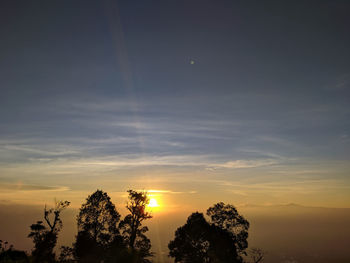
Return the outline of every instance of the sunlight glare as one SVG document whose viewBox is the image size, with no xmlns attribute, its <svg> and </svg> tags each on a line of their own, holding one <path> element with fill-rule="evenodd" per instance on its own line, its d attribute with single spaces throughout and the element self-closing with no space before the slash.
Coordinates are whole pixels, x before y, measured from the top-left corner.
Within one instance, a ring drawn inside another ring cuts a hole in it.
<svg viewBox="0 0 350 263">
<path fill-rule="evenodd" d="M 154 198 L 150 198 L 149 202 L 148 207 L 152 208 L 159 207 L 159 205 L 156 199 Z"/>
</svg>

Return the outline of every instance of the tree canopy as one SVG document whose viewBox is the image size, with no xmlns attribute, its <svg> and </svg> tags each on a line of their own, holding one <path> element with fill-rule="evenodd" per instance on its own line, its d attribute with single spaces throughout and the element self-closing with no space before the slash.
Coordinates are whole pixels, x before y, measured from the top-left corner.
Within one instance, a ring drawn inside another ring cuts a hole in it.
<svg viewBox="0 0 350 263">
<path fill-rule="evenodd" d="M 211 262 L 220 263 L 238 263 L 243 262 L 241 255 L 248 246 L 247 242 L 249 223 L 243 216 L 239 215 L 234 206 L 222 203 L 218 203 L 208 209 L 207 214 L 211 220 L 206 220 L 203 214 L 196 212 L 189 216 L 185 225 L 177 229 L 175 233 L 175 239 L 171 241 L 168 246 L 170 251 L 169 256 L 174 257 L 175 262 L 188 263 L 213 263 Z"/>
<path fill-rule="evenodd" d="M 116 243 L 116 240 L 120 240 L 120 236 L 118 227 L 118 223 L 120 219 L 120 214 L 119 214 L 107 193 L 97 189 L 92 195 L 88 196 L 85 203 L 81 206 L 79 214 L 77 218 L 78 232 L 74 248 L 76 257 L 82 262 L 97 262 L 101 260 L 106 256 L 106 252 L 112 244 Z"/>
<path fill-rule="evenodd" d="M 148 258 L 153 255 L 150 251 L 151 243 L 145 234 L 148 230 L 147 226 L 142 226 L 143 221 L 152 217 L 146 210 L 146 206 L 149 201 L 146 192 L 140 192 L 132 190 L 128 190 L 129 198 L 126 207 L 129 212 L 119 224 L 120 216 L 110 198 L 103 190 L 98 190 L 88 197 L 86 202 L 82 206 L 79 214 L 77 218 L 78 224 L 78 232 L 74 246 L 74 253 L 77 260 L 84 263 L 93 262 L 117 262 L 134 262 L 132 263 L 150 262 Z"/>
<path fill-rule="evenodd" d="M 234 243 L 237 250 L 238 254 L 242 254 L 246 255 L 245 249 L 248 247 L 247 237 L 248 239 L 248 230 L 250 225 L 248 221 L 244 217 L 238 213 L 237 209 L 233 205 L 227 204 L 226 205 L 222 202 L 220 202 L 207 209 L 207 215 L 211 218 L 211 223 L 220 228 L 227 231 L 230 235 Z"/>
<path fill-rule="evenodd" d="M 128 190 L 129 195 L 129 199 L 127 203 L 126 207 L 129 212 L 121 222 L 119 225 L 121 231 L 124 239 L 127 243 L 129 248 L 136 254 L 141 258 L 141 262 L 150 262 L 147 258 L 152 256 L 152 253 L 150 251 L 151 247 L 151 243 L 145 234 L 148 230 L 147 226 L 142 226 L 143 221 L 152 218 L 152 215 L 146 211 L 146 207 L 149 202 L 149 199 L 146 192 L 142 191 L 138 192 L 133 190 Z"/>
<path fill-rule="evenodd" d="M 102 245 L 108 244 L 110 242 L 115 238 L 115 236 L 119 235 L 118 224 L 120 217 L 120 215 L 111 201 L 107 193 L 101 190 L 97 190 L 91 195 L 87 198 L 85 203 L 81 206 L 79 214 L 77 218 L 78 232 L 84 232 L 91 238 L 96 242 Z"/>
</svg>

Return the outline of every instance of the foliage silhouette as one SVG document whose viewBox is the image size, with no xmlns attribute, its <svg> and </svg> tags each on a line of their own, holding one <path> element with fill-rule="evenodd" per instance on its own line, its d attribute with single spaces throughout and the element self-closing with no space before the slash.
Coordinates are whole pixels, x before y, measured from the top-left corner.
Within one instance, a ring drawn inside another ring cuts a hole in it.
<svg viewBox="0 0 350 263">
<path fill-rule="evenodd" d="M 170 251 L 169 256 L 175 258 L 175 262 L 188 263 L 239 263 L 244 261 L 241 254 L 245 254 L 245 250 L 249 244 L 247 242 L 249 223 L 243 216 L 239 215 L 236 209 L 231 205 L 226 205 L 223 203 L 218 203 L 208 209 L 207 214 L 211 219 L 208 223 L 203 214 L 196 212 L 189 216 L 185 225 L 177 229 L 175 233 L 175 239 L 171 241 L 168 246 Z"/>
<path fill-rule="evenodd" d="M 249 222 L 242 216 L 238 212 L 236 208 L 232 205 L 228 204 L 226 205 L 222 202 L 220 202 L 211 207 L 207 211 L 207 215 L 211 218 L 211 222 L 216 226 L 229 232 L 234 243 L 236 247 L 238 254 L 246 255 L 245 249 L 247 249 L 248 245 L 247 239 L 248 237 Z"/>
<path fill-rule="evenodd" d="M 106 263 L 119 262 L 131 263 L 151 262 L 147 258 L 152 256 L 150 240 L 143 234 L 149 230 L 141 225 L 143 221 L 152 217 L 145 209 L 149 201 L 146 193 L 129 190 L 129 200 L 126 207 L 130 213 L 118 224 L 120 216 L 107 193 L 98 190 L 88 197 L 86 203 L 82 205 L 80 212 L 77 218 L 78 228 L 78 232 L 74 246 L 73 252 L 75 259 L 79 262 L 89 263 L 90 262 L 102 262 Z M 67 260 L 72 257 L 67 248 L 62 249 L 62 259 Z"/>
<path fill-rule="evenodd" d="M 86 203 L 82 205 L 77 220 L 78 228 L 78 232 L 74 246 L 74 251 L 76 259 L 80 262 L 97 262 L 104 261 L 112 244 L 115 246 L 117 244 L 121 246 L 122 242 L 118 227 L 118 223 L 120 218 L 120 215 L 111 201 L 107 193 L 101 190 L 97 190 L 86 199 Z"/>
<path fill-rule="evenodd" d="M 15 250 L 11 244 L 7 249 L 8 242 L 0 240 L 0 263 L 15 263 L 13 262 L 20 263 L 29 263 L 29 259 L 27 255 L 24 251 Z"/>
<path fill-rule="evenodd" d="M 55 262 L 55 254 L 53 251 L 56 244 L 59 231 L 61 230 L 63 225 L 60 216 L 61 212 L 67 207 L 69 206 L 70 202 L 66 201 L 59 201 L 55 203 L 55 207 L 51 209 L 47 210 L 46 205 L 44 211 L 44 219 L 47 225 L 46 227 L 42 221 L 38 221 L 30 226 L 31 231 L 28 236 L 33 239 L 34 245 L 34 249 L 32 252 L 32 262 L 48 263 Z"/>
<path fill-rule="evenodd" d="M 102 245 L 105 245 L 112 241 L 116 235 L 119 235 L 117 224 L 119 222 L 120 216 L 111 200 L 107 193 L 101 190 L 97 190 L 91 195 L 87 198 L 87 202 L 81 206 L 80 212 L 77 219 L 78 227 L 78 232 L 85 232 L 96 242 Z"/>
<path fill-rule="evenodd" d="M 146 192 L 141 191 L 139 192 L 132 190 L 128 190 L 129 196 L 129 200 L 126 206 L 130 214 L 129 214 L 120 222 L 119 227 L 122 233 L 122 235 L 129 248 L 134 256 L 140 258 L 140 262 L 151 262 L 147 258 L 152 256 L 152 253 L 150 251 L 151 247 L 151 243 L 145 234 L 148 230 L 147 226 L 142 226 L 143 221 L 152 218 L 152 215 L 146 211 L 146 207 L 149 202 L 149 199 Z"/>
<path fill-rule="evenodd" d="M 12 263 L 10 262 L 17 263 L 28 263 L 30 262 L 28 257 L 26 253 L 23 251 L 16 250 L 12 249 L 8 249 L 0 253 L 0 263 Z"/>
<path fill-rule="evenodd" d="M 71 247 L 65 246 L 61 246 L 60 251 L 60 253 L 58 261 L 61 263 L 69 263 L 74 262 L 75 259 L 74 254 L 74 249 Z"/>
</svg>

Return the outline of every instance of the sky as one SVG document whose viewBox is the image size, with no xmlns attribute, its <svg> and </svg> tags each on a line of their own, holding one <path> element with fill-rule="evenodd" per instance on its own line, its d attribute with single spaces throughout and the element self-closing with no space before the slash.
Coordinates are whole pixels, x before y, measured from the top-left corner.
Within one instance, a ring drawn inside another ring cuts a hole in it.
<svg viewBox="0 0 350 263">
<path fill-rule="evenodd" d="M 155 190 L 164 213 L 203 210 L 219 200 L 239 206 L 295 204 L 306 206 L 341 208 L 350 208 L 350 33 L 350 2 L 343 0 L 278 1 L 148 0 L 91 1 L 87 0 L 33 1 L 5 0 L 0 3 L 0 198 L 2 204 L 25 205 L 42 205 L 56 198 L 70 200 L 77 209 L 86 197 L 98 188 L 106 190 L 121 209 L 124 205 L 127 189 Z"/>
</svg>

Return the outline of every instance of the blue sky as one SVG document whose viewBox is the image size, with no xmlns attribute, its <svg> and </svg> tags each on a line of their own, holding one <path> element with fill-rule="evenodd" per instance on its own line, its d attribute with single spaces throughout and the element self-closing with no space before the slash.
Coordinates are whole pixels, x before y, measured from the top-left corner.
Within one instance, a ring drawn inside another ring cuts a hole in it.
<svg viewBox="0 0 350 263">
<path fill-rule="evenodd" d="M 38 1 L 34 3 L 18 1 L 6 1 L 1 4 L 0 25 L 1 42 L 0 47 L 0 186 L 11 192 L 20 181 L 23 189 L 53 187 L 66 191 L 86 191 L 98 187 L 109 187 L 114 191 L 124 191 L 126 187 L 166 188 L 174 191 L 182 188 L 189 192 L 196 192 L 204 198 L 205 192 L 211 190 L 211 196 L 222 196 L 222 189 L 228 193 L 223 198 L 229 199 L 232 192 L 239 193 L 241 202 L 260 202 L 259 197 L 249 199 L 244 196 L 261 191 L 272 194 L 267 202 L 297 202 L 316 205 L 349 206 L 350 106 L 350 38 L 348 32 L 350 5 L 345 1 L 289 1 L 282 4 L 276 1 L 167 1 L 118 1 L 118 6 L 110 1 Z M 6 200 L 16 198 L 11 194 L 1 197 Z M 299 189 L 303 197 L 292 195 Z"/>
</svg>

